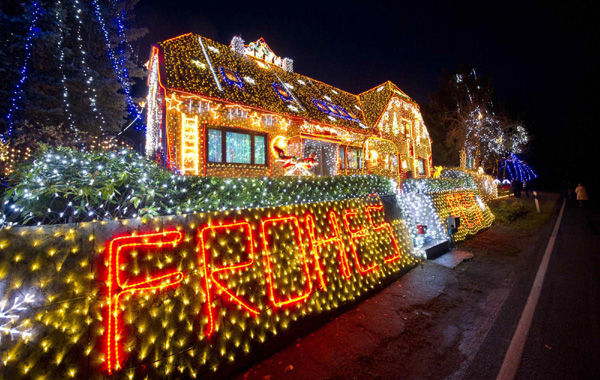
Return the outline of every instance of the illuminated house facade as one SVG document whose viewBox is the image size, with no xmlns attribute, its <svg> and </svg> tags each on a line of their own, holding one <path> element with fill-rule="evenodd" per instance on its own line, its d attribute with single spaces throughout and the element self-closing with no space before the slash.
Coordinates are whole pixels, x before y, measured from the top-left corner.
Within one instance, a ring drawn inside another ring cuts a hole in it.
<svg viewBox="0 0 600 380">
<path fill-rule="evenodd" d="M 415 178 L 431 176 L 431 141 L 417 104 L 390 81 L 358 95 L 354 95 L 324 83 L 293 72 L 293 60 L 276 56 L 262 39 L 247 45 L 238 36 L 227 46 L 194 34 L 187 34 L 153 45 L 149 67 L 148 115 L 146 139 L 146 155 L 183 174 L 228 177 L 255 177 L 312 174 L 320 175 L 379 174 L 401 180 L 410 171 Z"/>
</svg>

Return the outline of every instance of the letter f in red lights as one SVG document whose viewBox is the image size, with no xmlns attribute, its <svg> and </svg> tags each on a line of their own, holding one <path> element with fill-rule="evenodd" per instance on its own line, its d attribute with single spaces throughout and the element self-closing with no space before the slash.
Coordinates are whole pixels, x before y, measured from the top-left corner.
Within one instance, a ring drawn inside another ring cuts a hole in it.
<svg viewBox="0 0 600 380">
<path fill-rule="evenodd" d="M 161 275 L 146 278 L 139 281 L 128 282 L 126 278 L 122 278 L 122 272 L 120 268 L 124 263 L 122 255 L 124 250 L 130 250 L 144 248 L 160 248 L 167 245 L 176 246 L 183 239 L 180 231 L 166 231 L 159 233 L 152 233 L 133 236 L 131 235 L 114 238 L 108 244 L 108 307 L 107 362 L 109 374 L 121 368 L 122 361 L 121 354 L 122 349 L 119 342 L 122 338 L 119 331 L 121 327 L 119 300 L 123 295 L 147 291 L 160 290 L 180 283 L 184 276 L 183 272 L 177 271 L 161 271 Z"/>
</svg>

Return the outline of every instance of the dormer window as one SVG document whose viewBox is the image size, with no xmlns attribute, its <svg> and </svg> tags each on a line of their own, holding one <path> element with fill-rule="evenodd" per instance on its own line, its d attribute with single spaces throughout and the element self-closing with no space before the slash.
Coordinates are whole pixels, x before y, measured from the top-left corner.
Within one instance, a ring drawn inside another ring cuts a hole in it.
<svg viewBox="0 0 600 380">
<path fill-rule="evenodd" d="M 354 121 L 360 121 L 354 114 L 349 112 L 341 106 L 330 103 L 326 101 L 312 98 L 312 103 L 322 112 L 326 113 L 329 116 Z"/>
<path fill-rule="evenodd" d="M 286 89 L 278 83 L 273 83 L 273 87 L 279 96 L 283 101 L 289 102 L 293 102 L 293 99 L 291 95 L 288 91 L 287 89 Z"/>
<path fill-rule="evenodd" d="M 234 71 L 226 68 L 220 67 L 220 71 L 224 80 L 228 85 L 232 86 L 236 86 L 241 89 L 243 88 L 244 84 L 242 80 L 238 74 Z"/>
</svg>

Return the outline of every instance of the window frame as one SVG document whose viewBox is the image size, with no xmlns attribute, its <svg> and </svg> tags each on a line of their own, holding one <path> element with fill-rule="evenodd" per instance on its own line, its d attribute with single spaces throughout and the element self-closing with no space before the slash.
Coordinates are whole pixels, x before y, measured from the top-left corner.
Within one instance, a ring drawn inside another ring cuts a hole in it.
<svg viewBox="0 0 600 380">
<path fill-rule="evenodd" d="M 255 167 L 268 168 L 270 165 L 268 143 L 269 139 L 268 133 L 264 133 L 246 129 L 220 126 L 206 125 L 204 133 L 205 144 L 205 160 L 207 167 L 218 165 L 222 165 L 235 166 L 239 165 Z M 227 153 L 226 149 L 227 145 L 227 132 L 250 135 L 251 163 L 237 163 L 227 162 Z M 217 130 L 221 132 L 221 162 L 215 162 L 209 161 L 209 141 L 208 136 L 209 130 Z M 255 136 L 259 136 L 264 138 L 264 142 L 265 160 L 264 164 L 259 164 L 255 163 L 256 158 L 255 145 Z"/>
<path fill-rule="evenodd" d="M 346 145 L 344 146 L 340 146 L 339 149 L 342 150 L 343 148 L 343 152 L 344 158 L 342 163 L 340 161 L 339 170 L 363 170 L 365 167 L 365 160 L 361 153 L 364 151 L 360 148 Z M 348 157 L 348 151 L 351 150 L 356 151 L 357 163 L 357 168 L 350 168 L 350 161 Z M 338 151 L 338 157 L 340 154 Z"/>
</svg>

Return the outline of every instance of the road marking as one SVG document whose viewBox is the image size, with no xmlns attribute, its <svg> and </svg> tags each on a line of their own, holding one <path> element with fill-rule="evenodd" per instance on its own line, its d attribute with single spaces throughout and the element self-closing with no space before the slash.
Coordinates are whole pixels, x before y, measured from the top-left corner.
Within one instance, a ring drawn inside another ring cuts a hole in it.
<svg viewBox="0 0 600 380">
<path fill-rule="evenodd" d="M 521 358 L 524 347 L 531 325 L 533 317 L 541 292 L 546 272 L 564 211 L 566 199 L 563 202 L 558 218 L 539 267 L 533 285 L 514 334 L 497 378 L 497 380 L 511 380 L 515 377 Z"/>
</svg>

